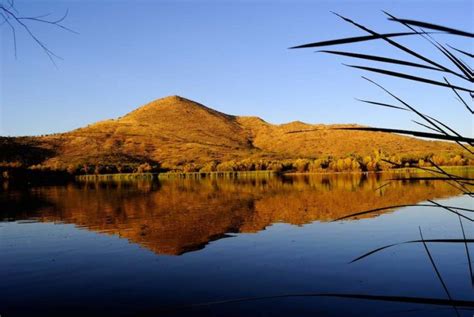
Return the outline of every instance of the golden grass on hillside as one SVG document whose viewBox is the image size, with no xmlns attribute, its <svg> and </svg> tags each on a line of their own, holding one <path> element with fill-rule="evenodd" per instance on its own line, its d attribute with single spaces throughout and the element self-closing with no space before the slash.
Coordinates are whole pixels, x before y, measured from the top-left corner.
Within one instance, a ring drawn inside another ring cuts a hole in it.
<svg viewBox="0 0 474 317">
<path fill-rule="evenodd" d="M 338 130 L 338 128 L 354 125 L 314 125 L 298 122 L 279 125 L 270 124 L 257 117 L 238 117 L 225 114 L 178 96 L 171 96 L 151 102 L 117 119 L 103 121 L 65 133 L 36 137 L 14 138 L 0 138 L 0 163 L 9 164 L 16 162 L 26 167 L 61 169 L 82 173 L 108 173 L 137 171 L 146 172 L 157 168 L 181 171 L 209 171 L 269 169 L 274 170 L 298 167 L 294 160 L 309 160 L 308 165 L 316 159 L 325 160 L 328 167 L 331 161 L 340 167 L 333 170 L 361 168 L 382 155 L 387 158 L 416 162 L 435 155 L 450 165 L 464 165 L 470 163 L 469 158 L 463 156 L 452 159 L 460 153 L 455 144 L 422 140 L 388 133 Z M 351 158 L 350 168 L 337 160 Z"/>
</svg>

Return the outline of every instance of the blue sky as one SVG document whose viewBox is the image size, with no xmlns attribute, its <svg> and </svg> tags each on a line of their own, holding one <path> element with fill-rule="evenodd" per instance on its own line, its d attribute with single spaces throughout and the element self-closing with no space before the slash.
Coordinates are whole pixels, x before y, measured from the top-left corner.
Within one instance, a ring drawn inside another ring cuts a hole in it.
<svg viewBox="0 0 474 317">
<path fill-rule="evenodd" d="M 473 32 L 474 10 L 472 1 L 106 1 L 17 1 L 17 10 L 27 16 L 50 13 L 59 18 L 68 8 L 69 14 L 64 24 L 77 31 L 77 35 L 46 25 L 30 24 L 37 36 L 62 58 L 55 68 L 39 47 L 20 28 L 17 33 L 17 58 L 15 59 L 11 34 L 6 25 L 1 25 L 0 135 L 33 135 L 67 131 L 96 121 L 118 117 L 149 101 L 169 95 L 180 95 L 229 114 L 260 116 L 273 124 L 299 120 L 312 123 L 353 123 L 398 128 L 416 128 L 410 120 L 416 117 L 404 112 L 362 104 L 353 98 L 361 98 L 393 103 L 391 98 L 359 76 L 366 74 L 426 113 L 431 114 L 458 128 L 459 132 L 472 136 L 472 118 L 456 100 L 450 91 L 393 79 L 345 67 L 342 63 L 362 64 L 360 61 L 317 53 L 312 50 L 287 50 L 290 46 L 328 39 L 366 34 L 329 13 L 335 11 L 380 32 L 405 31 L 401 26 L 386 20 L 381 8 L 399 17 L 430 21 Z M 405 54 L 378 42 L 331 48 L 369 53 L 384 53 L 388 56 L 414 60 Z M 472 41 L 438 35 L 438 40 L 472 51 Z M 399 42 L 416 48 L 433 50 L 427 43 L 415 38 L 398 38 Z M 415 71 L 419 76 L 426 73 Z"/>
</svg>

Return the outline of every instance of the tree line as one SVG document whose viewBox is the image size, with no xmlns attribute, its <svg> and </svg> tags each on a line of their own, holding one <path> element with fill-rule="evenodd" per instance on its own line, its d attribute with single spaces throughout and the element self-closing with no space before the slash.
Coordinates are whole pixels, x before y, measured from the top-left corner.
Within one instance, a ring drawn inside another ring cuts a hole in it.
<svg viewBox="0 0 474 317">
<path fill-rule="evenodd" d="M 304 173 L 333 172 L 361 172 L 380 171 L 397 168 L 410 167 L 428 167 L 433 165 L 442 166 L 474 166 L 474 158 L 461 153 L 439 154 L 420 155 L 414 154 L 388 155 L 379 150 L 374 150 L 372 154 L 364 156 L 352 154 L 345 157 L 334 157 L 330 156 L 312 159 L 305 158 L 280 160 L 272 159 L 250 158 L 240 160 L 218 161 L 217 160 L 205 163 L 189 162 L 183 162 L 173 165 L 160 164 L 155 162 L 125 163 L 121 164 L 104 162 L 105 163 L 88 163 L 66 164 L 56 163 L 51 165 L 39 164 L 28 166 L 18 162 L 0 162 L 0 167 L 4 169 L 25 168 L 32 170 L 47 171 L 63 171 L 73 175 L 132 173 L 188 172 L 207 172 L 272 171 L 279 173 L 289 172 Z"/>
</svg>

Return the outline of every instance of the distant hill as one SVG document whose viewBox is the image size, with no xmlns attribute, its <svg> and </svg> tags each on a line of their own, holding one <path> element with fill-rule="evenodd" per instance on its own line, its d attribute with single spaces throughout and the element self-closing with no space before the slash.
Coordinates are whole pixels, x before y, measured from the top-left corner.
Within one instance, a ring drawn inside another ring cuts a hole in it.
<svg viewBox="0 0 474 317">
<path fill-rule="evenodd" d="M 198 169 L 205 164 L 244 160 L 259 160 L 278 161 L 332 157 L 336 158 L 373 156 L 376 151 L 389 156 L 393 155 L 420 158 L 435 154 L 448 157 L 460 152 L 458 147 L 453 143 L 429 141 L 387 133 L 340 130 L 336 129 L 356 125 L 328 125 L 294 122 L 278 125 L 269 123 L 257 117 L 234 116 L 222 113 L 190 100 L 177 96 L 171 96 L 150 102 L 120 118 L 98 122 L 69 132 L 39 137 L 7 138 L 0 138 L 0 161 L 7 163 L 17 162 L 27 166 L 38 164 L 53 168 L 64 168 L 68 166 L 93 165 L 129 165 L 145 163 L 156 164 L 172 169 L 179 169 L 188 164 L 193 164 Z"/>
</svg>

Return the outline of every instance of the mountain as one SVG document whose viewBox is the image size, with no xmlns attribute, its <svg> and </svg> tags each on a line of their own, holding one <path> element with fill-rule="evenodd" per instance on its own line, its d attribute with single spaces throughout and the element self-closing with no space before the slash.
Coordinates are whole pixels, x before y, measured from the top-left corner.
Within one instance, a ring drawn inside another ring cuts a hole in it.
<svg viewBox="0 0 474 317">
<path fill-rule="evenodd" d="M 191 160 L 202 162 L 209 160 L 225 160 L 237 157 L 243 157 L 254 148 L 249 141 L 249 131 L 239 124 L 235 117 L 214 110 L 189 100 L 176 96 L 171 96 L 151 102 L 118 119 L 99 122 L 52 138 L 61 140 L 61 155 L 56 159 L 66 162 L 79 162 L 86 161 L 97 162 L 101 160 L 117 162 L 121 162 L 150 160 L 158 162 L 168 162 L 172 165 Z"/>
<path fill-rule="evenodd" d="M 0 138 L 0 161 L 9 162 L 20 162 L 25 165 L 40 164 L 44 166 L 57 167 L 85 164 L 91 165 L 157 163 L 169 168 L 177 168 L 189 163 L 200 165 L 213 161 L 220 162 L 235 160 L 254 159 L 283 160 L 303 158 L 336 157 L 346 157 L 350 155 L 368 156 L 379 150 L 390 155 L 402 155 L 422 157 L 435 153 L 440 154 L 457 153 L 458 146 L 450 143 L 429 141 L 387 133 L 340 130 L 336 129 L 356 125 L 337 125 L 309 124 L 298 121 L 279 125 L 269 123 L 257 117 L 234 116 L 222 113 L 190 100 L 177 96 L 171 96 L 153 101 L 119 118 L 98 122 L 69 132 L 38 137 Z"/>
</svg>

